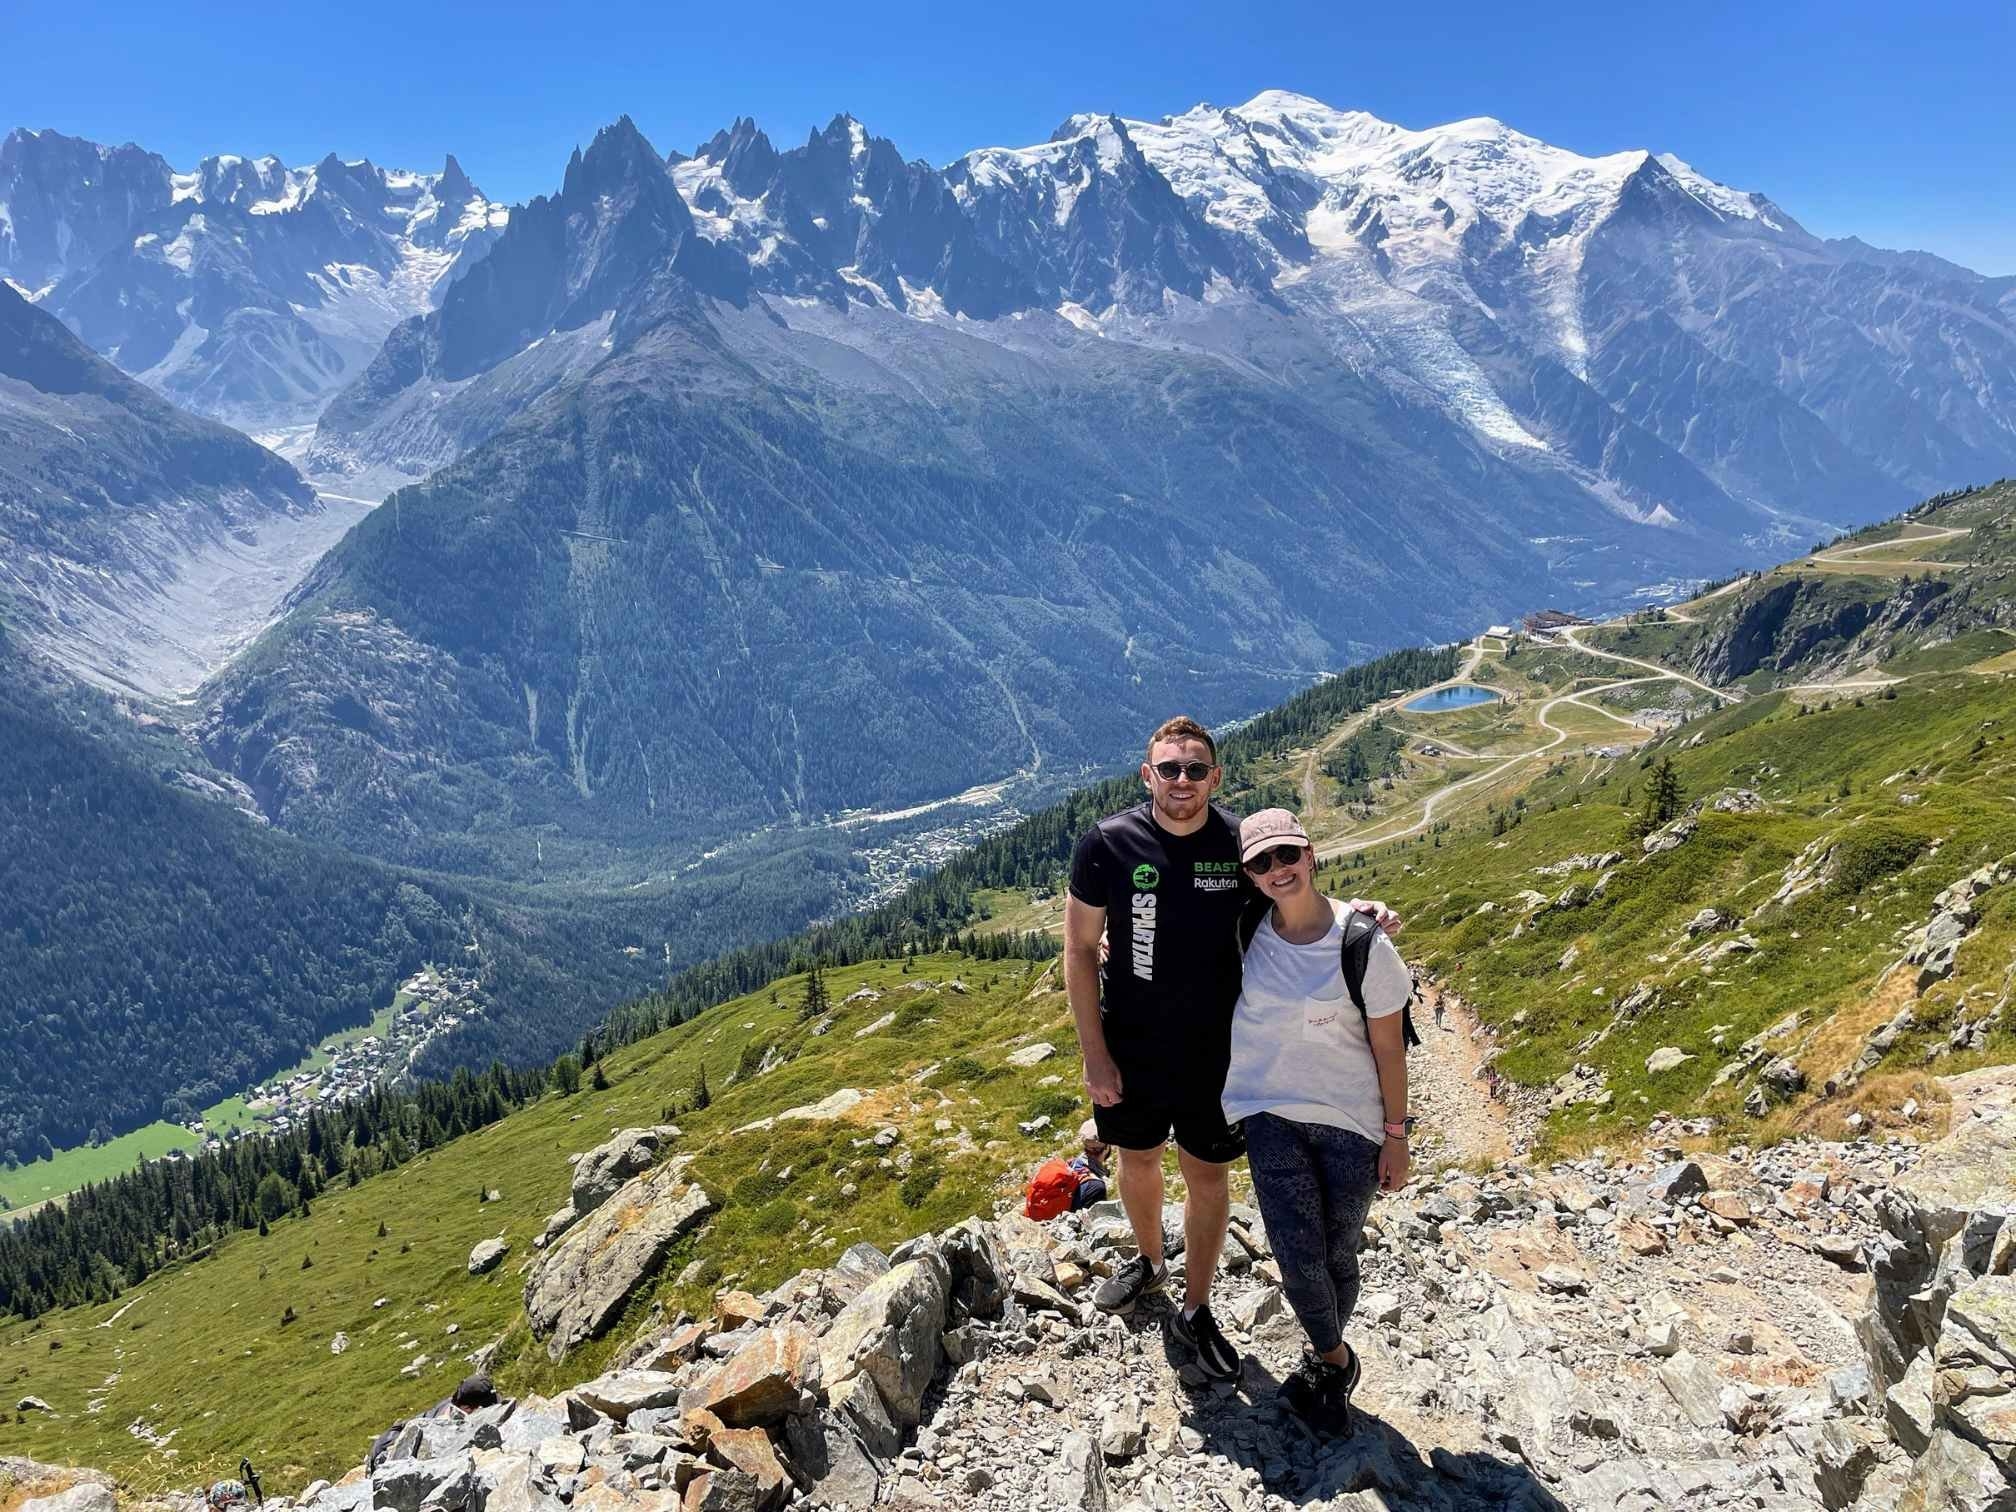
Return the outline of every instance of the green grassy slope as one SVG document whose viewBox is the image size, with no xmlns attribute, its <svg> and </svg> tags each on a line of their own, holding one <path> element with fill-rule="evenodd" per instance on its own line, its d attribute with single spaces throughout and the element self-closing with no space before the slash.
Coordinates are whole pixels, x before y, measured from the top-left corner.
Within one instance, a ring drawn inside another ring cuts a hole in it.
<svg viewBox="0 0 2016 1512">
<path fill-rule="evenodd" d="M 513 1388 L 569 1382 L 591 1375 L 658 1295 L 670 1306 L 703 1304 L 724 1281 L 763 1288 L 862 1239 L 883 1244 L 992 1206 L 997 1184 L 1015 1181 L 1049 1146 L 1017 1134 L 1017 1121 L 1045 1111 L 1068 1130 L 1081 1118 L 1066 1005 L 1052 965 L 938 955 L 829 972 L 834 1026 L 816 1038 L 798 1018 L 802 978 L 733 1002 L 606 1058 L 609 1091 L 550 1097 L 492 1127 L 352 1189 L 331 1188 L 307 1217 L 227 1240 L 208 1258 L 174 1267 L 113 1303 L 0 1325 L 0 1395 L 44 1397 L 57 1413 L 0 1422 L 0 1450 L 111 1468 L 141 1488 L 178 1486 L 226 1472 L 248 1453 L 283 1491 L 356 1463 L 370 1437 L 393 1418 L 439 1399 L 467 1368 L 461 1354 L 506 1334 L 498 1368 Z M 670 1113 L 680 1125 L 698 1177 L 725 1206 L 702 1239 L 679 1253 L 610 1338 L 553 1368 L 522 1328 L 520 1262 L 569 1187 L 567 1157 L 626 1125 L 658 1123 Z M 846 1085 L 873 1094 L 852 1119 L 738 1134 L 734 1129 Z M 511 1240 L 512 1256 L 487 1278 L 466 1276 L 469 1247 L 498 1233 Z M 1004 1067 L 1007 1050 L 1031 1034 L 1057 1044 L 1061 1054 L 1031 1071 Z M 767 1074 L 736 1073 L 769 1045 L 788 1059 Z M 892 1151 L 853 1146 L 888 1124 L 901 1132 Z M 137 1418 L 172 1439 L 164 1450 L 127 1432 Z M 703 1067 L 714 1098 L 703 1112 L 689 1109 Z M 695 1258 L 705 1278 L 680 1289 L 675 1278 Z M 418 1353 L 434 1361 L 412 1380 L 399 1372 Z M 894 1011 L 890 1027 L 858 1039 L 855 1032 Z M 864 985 L 881 991 L 880 1001 L 842 1001 Z M 338 1330 L 352 1341 L 341 1356 L 328 1351 Z"/>
<path fill-rule="evenodd" d="M 1927 920 L 1935 893 L 1976 868 L 2016 852 L 2016 679 L 1966 672 L 1908 681 L 1887 698 L 1844 699 L 1812 714 L 1784 695 L 1760 697 L 1684 727 L 1637 757 L 1554 772 L 1527 789 L 1523 822 L 1499 839 L 1477 829 L 1380 852 L 1350 885 L 1389 897 L 1414 921 L 1404 939 L 1408 956 L 1443 974 L 1502 1036 L 1501 1070 L 1518 1082 L 1544 1086 L 1580 1060 L 1606 1073 L 1612 1104 L 1557 1111 L 1549 1128 L 1557 1139 L 1582 1130 L 1610 1136 L 1641 1125 L 1655 1109 L 1716 1112 L 1750 1133 L 1739 1105 L 1747 1080 L 1716 1090 L 1711 1081 L 1746 1039 L 1796 1009 L 1817 1029 L 1784 1040 L 1817 1092 L 1858 1053 L 1864 1037 L 1910 999 L 1879 979 L 1901 953 L 1897 935 Z M 1931 988 L 1916 1010 L 1923 1026 L 1893 1052 L 1891 1066 L 1916 1065 L 1962 1013 L 1971 1018 L 2008 995 L 2016 934 L 2016 886 L 1991 892 L 1952 978 Z M 1691 841 L 1648 859 L 1628 833 L 1626 794 L 1643 792 L 1645 762 L 1670 752 L 1690 800 L 1745 787 L 1768 800 L 1764 813 L 1705 812 Z M 1587 898 L 1597 873 L 1538 877 L 1535 867 L 1610 848 L 1627 854 L 1605 892 L 1577 906 L 1528 914 L 1518 895 L 1529 888 L 1555 899 L 1572 884 Z M 1782 907 L 1769 904 L 1795 859 L 1837 847 L 1836 880 Z M 1659 994 L 1653 1005 L 1594 1044 L 1621 998 L 1643 983 Z M 1688 953 L 1742 933 L 1759 947 L 1706 967 Z M 1688 938 L 1686 922 L 1710 906 L 1742 919 L 1737 929 Z M 1646 1057 L 1670 1045 L 1696 1058 L 1658 1076 L 1645 1071 Z M 2016 1028 L 2006 1018 L 1989 1051 L 2000 1060 L 2016 1054 Z M 1809 1119 L 1848 1111 L 1847 1099 L 1802 1112 Z"/>
</svg>

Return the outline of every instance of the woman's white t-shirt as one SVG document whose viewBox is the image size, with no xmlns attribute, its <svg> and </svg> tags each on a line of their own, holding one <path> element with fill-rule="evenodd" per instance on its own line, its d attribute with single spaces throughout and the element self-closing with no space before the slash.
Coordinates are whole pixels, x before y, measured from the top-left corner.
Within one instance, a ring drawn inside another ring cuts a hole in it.
<svg viewBox="0 0 2016 1512">
<path fill-rule="evenodd" d="M 1223 1098 L 1225 1117 L 1232 1122 L 1262 1111 L 1298 1121 L 1347 1128 L 1377 1143 L 1383 1139 L 1384 1110 L 1375 1062 L 1362 1019 L 1343 982 L 1341 921 L 1312 944 L 1292 944 L 1275 932 L 1271 913 L 1259 926 L 1244 957 L 1242 991 L 1236 1007 L 1231 1038 L 1231 1061 Z M 1384 933 L 1374 935 L 1362 988 L 1367 1018 L 1387 1017 L 1402 1011 L 1412 994 L 1411 974 Z"/>
</svg>

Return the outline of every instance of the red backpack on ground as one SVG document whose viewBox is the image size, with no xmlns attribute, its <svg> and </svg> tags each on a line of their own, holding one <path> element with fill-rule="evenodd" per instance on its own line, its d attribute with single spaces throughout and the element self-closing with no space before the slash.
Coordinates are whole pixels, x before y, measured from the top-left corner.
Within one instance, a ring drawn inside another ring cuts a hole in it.
<svg viewBox="0 0 2016 1512">
<path fill-rule="evenodd" d="M 1083 1175 L 1060 1158 L 1052 1157 L 1041 1164 L 1030 1180 L 1025 1201 L 1025 1216 L 1036 1221 L 1048 1220 L 1070 1210 L 1073 1197 Z"/>
</svg>

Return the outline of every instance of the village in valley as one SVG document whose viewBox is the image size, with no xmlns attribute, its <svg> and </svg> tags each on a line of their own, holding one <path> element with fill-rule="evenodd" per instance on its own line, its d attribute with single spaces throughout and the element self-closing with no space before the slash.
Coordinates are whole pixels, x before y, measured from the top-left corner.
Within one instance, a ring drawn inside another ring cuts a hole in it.
<svg viewBox="0 0 2016 1512">
<path fill-rule="evenodd" d="M 433 1040 L 483 1012 L 479 980 L 474 971 L 428 965 L 400 984 L 392 1005 L 375 1016 L 370 1026 L 331 1037 L 299 1066 L 243 1093 L 244 1117 L 224 1123 L 214 1117 L 193 1119 L 182 1126 L 200 1138 L 199 1145 L 167 1152 L 166 1159 L 186 1159 L 255 1132 L 285 1134 L 312 1109 L 341 1104 L 401 1078 L 418 1055 Z"/>
</svg>

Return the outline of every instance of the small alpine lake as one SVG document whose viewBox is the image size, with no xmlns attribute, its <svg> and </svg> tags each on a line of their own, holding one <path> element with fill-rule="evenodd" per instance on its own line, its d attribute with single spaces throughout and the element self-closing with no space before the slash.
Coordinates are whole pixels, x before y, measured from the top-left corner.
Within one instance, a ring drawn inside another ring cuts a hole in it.
<svg viewBox="0 0 2016 1512">
<path fill-rule="evenodd" d="M 1413 713 L 1432 713 L 1449 711 L 1499 699 L 1502 695 L 1494 690 L 1476 685 L 1459 684 L 1420 695 L 1402 705 L 1402 711 Z"/>
</svg>

